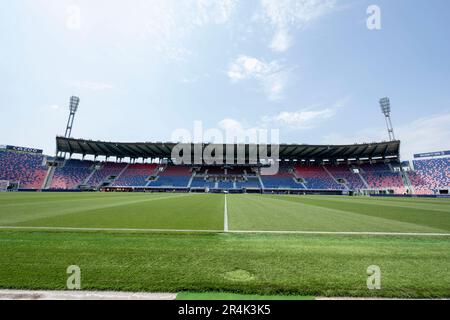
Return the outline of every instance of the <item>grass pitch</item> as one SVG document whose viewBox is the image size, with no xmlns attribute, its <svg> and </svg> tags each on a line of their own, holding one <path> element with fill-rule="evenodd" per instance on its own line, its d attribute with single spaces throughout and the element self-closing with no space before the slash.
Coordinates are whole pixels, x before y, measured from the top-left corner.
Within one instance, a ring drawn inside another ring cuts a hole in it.
<svg viewBox="0 0 450 320">
<path fill-rule="evenodd" d="M 339 296 L 430 297 L 450 297 L 450 201 L 446 199 L 367 198 L 259 195 L 227 195 L 229 233 L 224 232 L 224 195 L 198 194 L 7 193 L 0 196 L 0 288 L 53 289 L 65 289 L 67 276 L 66 269 L 68 265 L 79 265 L 82 271 L 82 289 L 181 292 L 223 292 L 254 295 Z M 240 230 L 245 231 L 381 232 L 449 234 L 445 236 L 398 235 L 394 236 L 375 235 L 232 233 Z M 382 290 L 368 290 L 366 269 L 370 265 L 379 265 L 382 273 Z M 151 232 L 155 229 L 168 230 L 160 232 Z"/>
</svg>

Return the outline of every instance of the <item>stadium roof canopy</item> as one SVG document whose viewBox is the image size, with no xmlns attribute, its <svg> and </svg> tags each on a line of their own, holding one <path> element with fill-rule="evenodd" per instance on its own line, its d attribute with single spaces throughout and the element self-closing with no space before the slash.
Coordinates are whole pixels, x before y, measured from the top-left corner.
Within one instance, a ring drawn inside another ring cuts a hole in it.
<svg viewBox="0 0 450 320">
<path fill-rule="evenodd" d="M 359 160 L 376 159 L 399 158 L 400 141 L 342 145 L 317 145 L 295 144 L 279 144 L 279 158 L 281 160 L 350 160 L 354 159 Z M 172 150 L 178 144 L 171 142 L 136 142 L 132 143 L 95 141 L 91 140 L 57 137 L 56 140 L 57 148 L 57 152 L 75 154 L 112 157 L 137 159 L 138 158 L 149 158 L 170 159 L 172 156 Z M 236 155 L 237 145 L 223 145 L 224 155 L 224 159 L 227 148 L 234 148 Z M 245 156 L 248 157 L 250 148 L 256 146 L 245 144 Z M 194 152 L 194 146 L 200 146 L 199 144 L 193 145 L 192 143 L 191 147 L 192 157 Z M 202 149 L 206 148 L 209 144 L 203 144 Z M 271 148 L 269 144 L 269 154 L 270 156 Z M 259 151 L 261 146 L 257 146 Z"/>
</svg>

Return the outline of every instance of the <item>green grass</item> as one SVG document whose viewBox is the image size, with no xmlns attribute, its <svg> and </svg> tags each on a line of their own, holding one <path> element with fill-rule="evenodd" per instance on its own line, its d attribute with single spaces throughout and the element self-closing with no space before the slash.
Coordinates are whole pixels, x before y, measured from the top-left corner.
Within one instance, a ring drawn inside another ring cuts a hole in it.
<svg viewBox="0 0 450 320">
<path fill-rule="evenodd" d="M 82 289 L 178 292 L 182 291 L 199 292 L 217 291 L 261 295 L 347 296 L 450 297 L 450 276 L 449 272 L 450 246 L 448 239 L 411 237 L 369 237 L 284 235 L 197 234 L 120 233 L 64 232 L 30 232 L 0 231 L 0 288 L 64 289 L 67 276 L 65 272 L 68 265 L 79 265 L 82 271 Z M 374 291 L 366 289 L 366 268 L 373 264 L 379 265 L 382 272 L 382 290 Z"/>
<path fill-rule="evenodd" d="M 223 215 L 224 197 L 220 195 L 198 194 L 194 195 L 180 194 L 102 194 L 98 193 L 26 194 L 15 193 L 15 194 L 0 195 L 0 225 L 19 226 L 72 227 L 99 228 L 130 228 L 153 229 L 170 229 L 223 230 Z"/>
<path fill-rule="evenodd" d="M 441 199 L 424 203 L 422 199 L 413 199 L 403 200 L 380 198 L 354 198 L 334 196 L 309 196 L 235 195 L 228 199 L 229 224 L 231 230 L 279 230 L 302 231 L 369 232 L 413 232 L 450 233 L 450 199 Z"/>
<path fill-rule="evenodd" d="M 126 231 L 62 231 L 20 229 L 14 230 L 0 229 L 0 288 L 65 289 L 67 276 L 66 267 L 73 264 L 80 265 L 82 272 L 82 289 L 181 292 L 181 298 L 214 298 L 218 292 L 225 298 L 231 293 L 254 299 L 258 296 L 286 295 L 290 298 L 307 296 L 450 297 L 450 236 L 367 236 L 230 233 L 216 232 L 223 229 L 224 195 L 189 194 L 67 193 L 0 193 L 0 226 L 31 227 L 53 227 L 210 230 L 214 232 L 204 234 L 195 232 L 181 233 Z M 446 199 L 411 199 L 252 195 L 227 195 L 230 230 L 344 231 L 417 232 L 450 233 L 450 201 Z M 369 265 L 379 265 L 382 273 L 382 290 L 368 290 L 366 286 L 366 270 Z"/>
</svg>

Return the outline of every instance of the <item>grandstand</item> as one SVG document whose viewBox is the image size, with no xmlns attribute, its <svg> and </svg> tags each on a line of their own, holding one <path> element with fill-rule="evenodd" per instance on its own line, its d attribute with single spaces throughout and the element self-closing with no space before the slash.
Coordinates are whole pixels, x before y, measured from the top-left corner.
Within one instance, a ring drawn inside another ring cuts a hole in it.
<svg viewBox="0 0 450 320">
<path fill-rule="evenodd" d="M 362 172 L 362 176 L 367 183 L 370 189 L 393 189 L 397 193 L 402 194 L 406 192 L 406 187 L 402 179 L 401 172 L 395 172 L 390 164 L 382 163 L 377 163 L 375 164 L 364 164 L 360 166 Z"/>
<path fill-rule="evenodd" d="M 52 158 L 37 153 L 13 150 L 0 150 L 0 180 L 17 183 L 20 189 L 43 190 L 78 190 L 86 187 L 97 190 L 114 190 L 123 189 L 141 191 L 163 191 L 168 190 L 229 192 L 270 192 L 347 194 L 351 193 L 362 194 L 374 193 L 431 195 L 438 194 L 448 194 L 450 183 L 450 158 L 422 159 L 412 161 L 414 166 L 402 168 L 398 157 L 399 141 L 377 143 L 362 145 L 336 146 L 280 145 L 279 171 L 271 175 L 264 174 L 263 169 L 269 165 L 260 161 L 255 164 L 246 164 L 198 165 L 176 164 L 171 161 L 169 156 L 174 144 L 166 143 L 122 144 L 127 147 L 115 148 L 120 143 L 90 142 L 93 151 L 83 149 L 86 144 L 84 140 L 57 137 L 58 152 L 94 156 L 94 160 L 68 159 L 61 158 L 56 161 L 48 161 Z M 97 156 L 116 157 L 117 161 L 97 161 Z M 137 158 L 142 158 L 142 163 L 136 162 Z M 369 153 L 374 159 L 365 156 Z M 109 150 L 102 154 L 100 150 Z"/>
<path fill-rule="evenodd" d="M 19 187 L 23 189 L 39 189 L 42 187 L 45 177 L 47 171 L 44 165 L 44 156 L 40 154 L 19 151 L 9 150 L 0 150 L 0 180 L 7 180 L 18 183 Z"/>
<path fill-rule="evenodd" d="M 90 161 L 84 161 L 73 159 L 65 161 L 64 165 L 56 168 L 51 184 L 50 189 L 75 189 L 79 186 L 83 184 L 90 175 L 92 171 L 94 166 L 94 162 Z"/>
<path fill-rule="evenodd" d="M 450 157 L 444 158 L 413 160 L 413 171 L 409 171 L 408 174 L 414 194 L 435 194 L 442 190 L 448 189 L 450 185 Z"/>
</svg>

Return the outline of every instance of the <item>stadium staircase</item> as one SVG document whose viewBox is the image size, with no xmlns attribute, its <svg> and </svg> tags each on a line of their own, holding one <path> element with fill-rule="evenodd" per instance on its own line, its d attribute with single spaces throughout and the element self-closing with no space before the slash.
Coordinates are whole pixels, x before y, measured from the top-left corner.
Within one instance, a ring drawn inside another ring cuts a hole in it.
<svg viewBox="0 0 450 320">
<path fill-rule="evenodd" d="M 112 182 L 111 180 L 111 185 L 113 185 L 121 176 L 128 168 L 130 165 L 130 163 L 128 163 L 116 177 Z"/>
<path fill-rule="evenodd" d="M 340 183 L 331 173 L 326 167 L 325 165 L 322 165 L 323 168 L 326 173 L 332 178 L 335 183 L 339 185 L 343 185 L 344 186 L 346 190 L 349 190 L 349 188 L 347 184 L 348 183 Z"/>
<path fill-rule="evenodd" d="M 361 168 L 357 168 L 358 170 L 358 175 L 363 183 L 366 189 L 370 189 L 368 184 L 364 177 L 362 176 L 361 171 L 362 169 Z"/>
<path fill-rule="evenodd" d="M 87 178 L 83 181 L 82 185 L 88 185 L 88 183 L 89 181 L 96 172 L 97 171 L 100 169 L 100 166 L 98 166 L 95 164 L 93 165 L 93 169 L 92 171 Z"/>
<path fill-rule="evenodd" d="M 265 189 L 264 183 L 263 182 L 261 178 L 259 170 L 258 170 L 256 174 L 259 182 L 261 186 L 261 189 Z"/>
<path fill-rule="evenodd" d="M 42 189 L 49 189 L 51 185 L 52 179 L 54 175 L 56 167 L 52 166 L 50 166 L 47 171 L 46 177 L 42 186 Z"/>
<path fill-rule="evenodd" d="M 153 180 L 149 180 L 146 185 L 146 187 L 151 187 L 151 184 L 156 181 L 158 181 L 160 177 L 159 174 L 165 171 L 167 167 L 167 164 L 163 165 L 159 164 L 155 169 L 150 176 L 147 177 L 147 179 L 148 179 L 153 176 L 156 178 Z"/>
<path fill-rule="evenodd" d="M 308 189 L 304 183 L 302 182 L 298 182 L 300 178 L 301 180 L 302 178 L 298 176 L 295 170 L 292 173 L 294 177 L 295 178 L 297 183 L 301 184 L 306 191 Z"/>
<path fill-rule="evenodd" d="M 397 171 L 397 172 L 402 180 L 404 185 L 404 187 L 407 191 L 409 194 L 411 190 L 412 190 L 411 185 L 401 166 L 400 167 L 400 171 Z M 396 172 L 394 169 L 394 168 L 391 163 L 388 163 L 389 169 L 390 167 L 391 172 Z"/>
<path fill-rule="evenodd" d="M 191 188 L 192 182 L 194 179 L 196 175 L 196 171 L 194 170 L 192 170 L 192 174 L 190 178 L 188 183 L 187 188 Z"/>
<path fill-rule="evenodd" d="M 146 184 L 145 186 L 147 187 L 151 187 L 151 183 L 152 183 L 159 180 L 160 177 L 157 175 L 156 175 L 154 180 L 149 180 Z"/>
<path fill-rule="evenodd" d="M 407 189 L 409 194 L 413 194 L 415 191 L 412 185 L 408 175 L 406 171 L 401 168 L 401 175 L 404 182 L 405 186 Z"/>
</svg>

